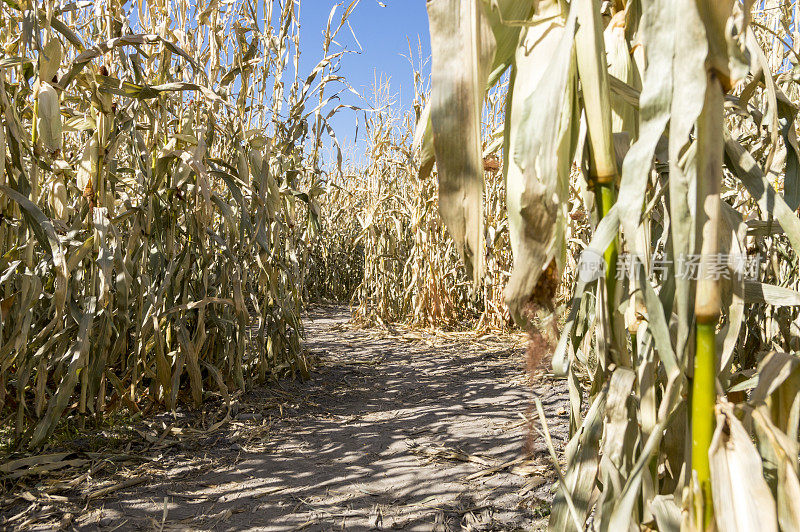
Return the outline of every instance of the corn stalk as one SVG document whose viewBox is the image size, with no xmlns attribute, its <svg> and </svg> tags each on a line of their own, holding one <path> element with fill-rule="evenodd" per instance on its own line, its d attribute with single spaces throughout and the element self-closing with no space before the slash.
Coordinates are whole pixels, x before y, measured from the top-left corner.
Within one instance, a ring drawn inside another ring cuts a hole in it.
<svg viewBox="0 0 800 532">
<path fill-rule="evenodd" d="M 641 525 L 660 530 L 699 530 L 796 529 L 797 504 L 790 501 L 800 465 L 794 451 L 800 417 L 800 389 L 795 387 L 793 356 L 767 351 L 792 344 L 800 297 L 792 273 L 800 245 L 800 220 L 795 213 L 797 172 L 796 81 L 786 74 L 797 58 L 789 35 L 796 35 L 795 3 L 775 1 L 751 3 L 677 1 L 610 2 L 585 1 L 536 3 L 528 12 L 519 2 L 487 1 L 477 3 L 477 27 L 488 24 L 496 43 L 517 32 L 517 49 L 512 55 L 498 45 L 493 56 L 478 45 L 464 62 L 510 66 L 511 86 L 506 110 L 504 155 L 514 267 L 506 295 L 518 322 L 530 321 L 531 310 L 554 309 L 552 285 L 564 269 L 570 188 L 581 189 L 584 206 L 597 206 L 593 232 L 576 270 L 598 266 L 592 257 L 605 257 L 607 275 L 615 248 L 623 259 L 615 279 L 578 275 L 560 339 L 553 352 L 553 370 L 569 380 L 572 437 L 563 452 L 566 469 L 554 501 L 549 527 L 554 530 L 622 530 Z M 480 77 L 470 92 L 441 73 L 433 78 L 432 127 L 421 119 L 417 137 L 438 142 L 467 142 L 447 133 L 458 129 L 450 122 L 436 125 L 448 97 L 463 104 L 482 99 L 483 84 L 494 79 Z M 442 42 L 441 49 L 467 49 L 462 18 L 442 11 L 447 2 L 429 2 L 433 43 Z M 437 148 L 435 156 L 439 176 L 463 173 L 463 164 Z M 745 272 L 744 264 L 761 254 L 764 271 Z M 574 183 L 573 164 L 586 168 L 590 180 Z M 456 242 L 476 242 L 476 236 L 452 232 Z M 612 203 L 616 175 L 620 175 L 618 201 Z"/>
<path fill-rule="evenodd" d="M 302 175 L 312 177 L 322 162 L 312 151 L 323 137 L 308 138 L 309 116 L 324 130 L 331 112 L 325 90 L 335 79 L 322 73 L 335 66 L 342 52 L 328 50 L 306 79 L 289 78 L 287 68 L 299 53 L 298 1 L 226 4 L 154 1 L 81 5 L 3 3 L 0 7 L 0 213 L 0 307 L 0 409 L 4 426 L 13 425 L 18 446 L 41 447 L 64 419 L 84 425 L 121 409 L 136 412 L 153 403 L 172 410 L 180 402 L 196 405 L 215 395 L 229 402 L 232 394 L 274 377 L 308 375 L 308 364 L 299 347 L 302 273 L 299 260 L 308 221 L 294 206 L 310 196 L 299 188 Z"/>
</svg>

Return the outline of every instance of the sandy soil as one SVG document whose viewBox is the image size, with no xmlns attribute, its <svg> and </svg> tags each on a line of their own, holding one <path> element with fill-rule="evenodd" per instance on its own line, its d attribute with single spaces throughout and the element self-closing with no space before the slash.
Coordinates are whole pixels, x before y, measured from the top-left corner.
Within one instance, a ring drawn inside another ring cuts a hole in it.
<svg viewBox="0 0 800 532">
<path fill-rule="evenodd" d="M 348 313 L 341 307 L 315 307 L 308 318 L 306 347 L 317 360 L 311 381 L 282 383 L 242 396 L 233 409 L 233 421 L 207 437 L 182 439 L 170 433 L 149 448 L 146 468 L 119 469 L 90 487 L 76 489 L 49 503 L 51 521 L 32 521 L 25 527 L 18 521 L 6 528 L 37 528 L 59 522 L 63 529 L 92 530 L 252 530 L 275 531 L 304 530 L 538 530 L 546 525 L 555 478 L 552 462 L 540 437 L 533 436 L 523 416 L 530 416 L 533 393 L 542 398 L 555 444 L 561 448 L 566 437 L 567 415 L 566 391 L 563 383 L 544 379 L 531 389 L 524 371 L 524 346 L 514 339 L 356 330 L 347 325 Z M 133 486 L 87 500 L 87 493 L 126 481 L 126 473 Z M 10 504 L 0 515 L 0 523 L 15 511 Z"/>
</svg>

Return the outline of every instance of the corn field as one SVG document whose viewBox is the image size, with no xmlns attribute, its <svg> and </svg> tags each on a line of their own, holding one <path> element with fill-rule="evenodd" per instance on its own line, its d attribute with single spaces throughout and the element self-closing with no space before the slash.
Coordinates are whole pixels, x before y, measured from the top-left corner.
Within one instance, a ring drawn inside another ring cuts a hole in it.
<svg viewBox="0 0 800 532">
<path fill-rule="evenodd" d="M 800 152 L 796 122 L 800 98 L 800 0 L 427 0 L 431 60 L 409 49 L 414 100 L 406 109 L 396 101 L 390 81 L 378 75 L 363 108 L 340 103 L 339 92 L 352 89 L 339 71 L 347 53 L 337 42 L 359 0 L 333 6 L 314 68 L 301 74 L 300 0 L 209 2 L 42 2 L 6 0 L 0 5 L 0 424 L 17 449 L 40 450 L 63 424 L 96 425 L 112 414 L 224 401 L 269 380 L 310 377 L 311 362 L 301 348 L 303 311 L 314 301 L 350 303 L 354 325 L 507 331 L 519 326 L 529 332 L 532 366 L 545 359 L 569 390 L 569 441 L 558 455 L 539 399 L 535 403 L 537 437 L 545 441 L 559 477 L 548 524 L 551 530 L 800 530 Z M 338 113 L 362 114 L 363 157 L 343 155 L 330 121 Z"/>
<path fill-rule="evenodd" d="M 399 111 L 387 79 L 376 79 L 365 123 L 366 163 L 345 169 L 343 180 L 331 179 L 319 200 L 320 233 L 311 245 L 312 277 L 308 281 L 310 298 L 349 302 L 353 305 L 355 323 L 365 326 L 405 323 L 410 326 L 487 331 L 507 331 L 513 326 L 503 292 L 510 273 L 511 257 L 505 208 L 505 184 L 498 157 L 507 84 L 499 84 L 486 99 L 482 124 L 485 135 L 483 165 L 487 186 L 487 208 L 485 219 L 489 241 L 485 251 L 488 267 L 485 281 L 478 293 L 472 293 L 464 267 L 440 217 L 436 180 L 430 178 L 430 167 L 424 176 L 418 160 L 413 155 L 414 128 L 422 113 L 429 89 L 423 73 L 424 61 L 414 65 L 415 98 L 409 111 Z"/>
<path fill-rule="evenodd" d="M 566 471 L 561 475 L 550 518 L 551 530 L 715 530 L 798 530 L 798 446 L 797 325 L 797 253 L 799 249 L 797 125 L 797 2 L 618 1 L 601 3 L 591 0 L 521 2 L 440 0 L 428 3 L 433 58 L 431 99 L 417 130 L 423 167 L 436 161 L 442 216 L 477 289 L 486 271 L 484 213 L 487 195 L 481 164 L 481 106 L 487 90 L 510 71 L 503 157 L 513 268 L 505 293 L 514 320 L 532 330 L 533 346 L 551 345 L 553 371 L 567 380 L 570 390 L 572 437 L 565 450 Z M 591 224 L 591 241 L 577 240 L 570 198 L 577 193 Z M 569 265 L 573 296 L 558 309 L 557 284 Z M 567 253 L 575 243 L 584 248 L 576 266 Z M 550 442 L 540 402 L 541 437 Z"/>
<path fill-rule="evenodd" d="M 329 118 L 339 110 L 328 98 L 341 52 L 330 52 L 330 44 L 354 7 L 343 8 L 327 27 L 320 61 L 305 79 L 297 74 L 300 39 L 297 2 L 228 3 L 138 2 L 128 12 L 120 2 L 81 4 L 10 2 L 0 5 L 0 105 L 3 110 L 0 131 L 0 302 L 0 406 L 4 427 L 12 426 L 18 446 L 41 447 L 63 417 L 76 417 L 81 425 L 121 408 L 136 411 L 154 403 L 173 410 L 178 401 L 197 405 L 210 396 L 228 399 L 233 392 L 281 375 L 308 376 L 307 362 L 300 348 L 305 242 L 323 160 L 320 147 L 329 134 Z"/>
</svg>

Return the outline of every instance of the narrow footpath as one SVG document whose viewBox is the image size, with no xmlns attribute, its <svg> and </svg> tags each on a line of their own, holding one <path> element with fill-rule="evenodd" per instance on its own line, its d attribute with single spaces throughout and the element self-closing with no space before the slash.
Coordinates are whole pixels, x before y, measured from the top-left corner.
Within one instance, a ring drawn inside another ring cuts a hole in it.
<svg viewBox="0 0 800 532">
<path fill-rule="evenodd" d="M 91 530 L 252 530 L 275 531 L 304 530 L 540 530 L 546 525 L 556 476 L 543 439 L 531 429 L 533 393 L 538 394 L 544 404 L 553 441 L 561 449 L 567 434 L 567 398 L 564 383 L 544 378 L 532 389 L 524 369 L 524 344 L 520 339 L 360 330 L 349 327 L 346 307 L 313 307 L 307 320 L 305 348 L 316 362 L 309 382 L 282 382 L 239 397 L 230 416 L 232 420 L 207 437 L 182 439 L 179 430 L 166 431 L 146 454 L 147 464 L 130 470 L 128 477 L 145 479 L 126 488 L 124 471 L 91 487 L 96 496 L 74 493 L 84 506 L 68 519 L 60 518 L 64 529 Z M 97 491 L 115 483 L 117 487 L 105 493 Z"/>
</svg>

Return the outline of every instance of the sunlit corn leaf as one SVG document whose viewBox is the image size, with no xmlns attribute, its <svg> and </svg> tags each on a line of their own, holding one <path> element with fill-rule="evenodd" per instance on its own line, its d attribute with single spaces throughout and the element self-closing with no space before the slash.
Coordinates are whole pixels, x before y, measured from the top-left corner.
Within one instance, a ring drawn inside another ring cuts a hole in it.
<svg viewBox="0 0 800 532">
<path fill-rule="evenodd" d="M 626 480 L 625 472 L 629 471 L 635 461 L 636 442 L 640 439 L 639 425 L 635 421 L 635 404 L 631 397 L 636 380 L 636 374 L 631 370 L 624 368 L 617 368 L 611 377 L 606 406 L 603 437 L 600 450 L 601 456 L 598 471 L 598 480 L 603 483 L 604 488 L 597 502 L 596 521 L 600 530 L 606 530 L 617 498 L 622 490 Z"/>
<path fill-rule="evenodd" d="M 746 38 L 747 50 L 755 67 L 750 85 L 754 86 L 762 81 L 766 90 L 766 111 L 763 120 L 769 128 L 771 145 L 765 167 L 770 168 L 779 149 L 783 150 L 785 162 L 783 170 L 784 199 L 793 210 L 797 209 L 800 204 L 800 149 L 798 145 L 795 127 L 795 120 L 797 113 L 797 108 L 778 85 L 773 77 L 765 54 L 752 31 L 748 31 Z M 744 87 L 740 104 L 745 105 L 749 102 L 754 92 L 750 87 Z M 783 141 L 783 147 L 779 147 L 777 140 L 779 135 Z"/>
<path fill-rule="evenodd" d="M 639 225 L 646 188 L 653 162 L 655 151 L 669 120 L 673 94 L 673 52 L 675 45 L 675 40 L 670 31 L 661 31 L 661 28 L 674 23 L 675 7 L 673 2 L 657 0 L 645 6 L 639 30 L 652 45 L 645 47 L 646 67 L 642 75 L 642 91 L 639 99 L 640 105 L 640 123 L 638 127 L 638 138 L 630 148 L 623 163 L 618 204 L 620 205 L 623 230 L 626 235 L 634 235 Z M 688 221 L 685 217 L 677 220 L 677 224 Z"/>
<path fill-rule="evenodd" d="M 486 8 L 485 13 L 496 43 L 494 56 L 488 80 L 488 85 L 493 86 L 514 62 L 522 27 L 527 24 L 534 12 L 535 1 L 529 0 L 482 0 Z M 535 6 L 540 11 L 544 10 L 540 7 Z"/>
<path fill-rule="evenodd" d="M 560 5 L 539 3 L 541 21 L 523 30 L 522 43 L 517 52 L 516 70 L 512 75 L 513 82 L 510 114 L 506 121 L 510 128 L 507 185 L 507 202 L 514 266 L 506 291 L 508 304 L 517 321 L 524 322 L 523 311 L 531 298 L 545 269 L 554 261 L 557 272 L 564 268 L 566 204 L 569 177 L 576 146 L 578 129 L 576 92 L 577 84 L 574 51 L 575 15 L 571 12 L 565 23 L 559 16 Z"/>
<path fill-rule="evenodd" d="M 724 387 L 727 383 L 731 364 L 745 315 L 745 304 L 747 300 L 747 285 L 745 263 L 741 258 L 746 256 L 747 251 L 746 244 L 747 227 L 739 213 L 730 207 L 724 201 L 720 201 L 721 213 L 721 222 L 718 237 L 720 253 L 727 255 L 729 274 L 720 279 L 721 289 L 721 302 L 722 310 L 726 315 L 725 325 L 721 328 L 716 339 L 720 373 L 718 378 Z"/>
<path fill-rule="evenodd" d="M 484 185 L 480 131 L 481 111 L 496 45 L 481 0 L 435 0 L 427 3 L 430 27 L 432 58 L 431 124 L 439 178 L 439 198 L 441 214 L 462 256 L 476 287 L 482 282 L 485 261 L 484 252 L 483 199 Z"/>
<path fill-rule="evenodd" d="M 659 532 L 678 532 L 681 528 L 681 509 L 676 503 L 673 495 L 657 495 L 650 504 L 650 509 L 654 516 Z"/>
<path fill-rule="evenodd" d="M 665 386 L 663 401 L 659 408 L 658 421 L 651 431 L 641 448 L 638 458 L 630 470 L 624 487 L 615 501 L 609 522 L 608 530 L 622 530 L 632 527 L 634 516 L 634 509 L 638 499 L 641 495 L 641 488 L 646 469 L 651 461 L 654 453 L 661 443 L 664 436 L 665 428 L 669 426 L 678 409 L 684 382 L 681 375 L 675 375 L 668 380 Z"/>
<path fill-rule="evenodd" d="M 595 2 L 579 2 L 571 9 L 576 13 L 577 25 L 575 40 L 577 67 L 580 79 L 582 100 L 586 126 L 587 140 L 591 161 L 589 165 L 591 182 L 602 185 L 617 182 L 618 170 L 618 162 L 615 156 L 611 101 L 611 94 L 609 89 L 607 53 L 605 49 L 602 17 Z"/>
</svg>

